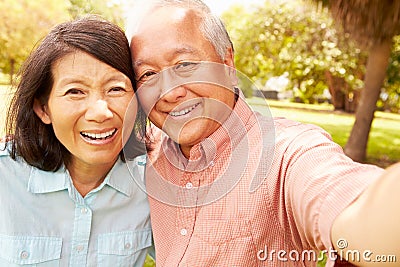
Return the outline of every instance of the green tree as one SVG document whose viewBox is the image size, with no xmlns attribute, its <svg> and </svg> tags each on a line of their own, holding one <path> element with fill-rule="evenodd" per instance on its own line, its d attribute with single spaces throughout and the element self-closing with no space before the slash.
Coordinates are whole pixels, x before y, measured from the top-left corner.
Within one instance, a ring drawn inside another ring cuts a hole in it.
<svg viewBox="0 0 400 267">
<path fill-rule="evenodd" d="M 0 72 L 10 75 L 10 82 L 12 82 L 15 74 L 34 47 L 48 32 L 53 26 L 61 22 L 87 14 L 97 14 L 123 27 L 123 20 L 122 5 L 115 1 L 93 0 L 54 0 L 50 1 L 44 0 L 37 0 L 33 1 L 27 0 L 18 0 L 12 1 L 4 0 L 0 0 L 0 16 Z"/>
<path fill-rule="evenodd" d="M 345 109 L 349 107 L 344 105 L 345 96 L 354 95 L 362 83 L 363 68 L 357 63 L 365 58 L 365 54 L 352 43 L 348 35 L 344 35 L 333 26 L 333 21 L 326 8 L 321 8 L 320 12 L 300 1 L 286 1 L 278 4 L 267 1 L 263 5 L 250 10 L 238 5 L 222 15 L 232 37 L 236 52 L 236 65 L 239 70 L 248 76 L 254 81 L 258 81 L 261 86 L 272 77 L 287 73 L 290 81 L 288 88 L 294 91 L 294 95 L 300 102 L 315 103 L 328 89 L 333 92 L 333 96 L 342 94 L 341 103 L 338 97 L 332 97 L 335 107 L 339 109 Z M 335 86 L 333 79 L 342 81 L 347 86 L 339 87 Z"/>
<path fill-rule="evenodd" d="M 108 20 L 122 27 L 124 22 L 123 15 L 123 6 L 120 1 L 114 1 L 108 0 L 110 1 L 98 0 L 68 0 L 69 4 L 68 11 L 72 18 L 76 18 L 88 14 L 95 14 L 99 15 Z"/>
<path fill-rule="evenodd" d="M 378 109 L 383 111 L 387 111 L 399 113 L 400 111 L 400 36 L 395 36 L 393 39 L 393 46 L 392 50 L 389 64 L 384 85 L 381 92 L 381 96 L 377 104 Z"/>
<path fill-rule="evenodd" d="M 384 0 L 314 0 L 314 2 L 318 2 L 328 6 L 332 13 L 334 18 L 342 25 L 345 31 L 350 33 L 352 37 L 361 45 L 365 46 L 368 49 L 369 53 L 364 82 L 364 88 L 362 91 L 360 102 L 355 115 L 355 122 L 345 148 L 345 153 L 354 160 L 361 161 L 365 159 L 368 140 L 370 130 L 374 116 L 378 99 L 381 94 L 381 89 L 384 83 L 391 53 L 392 44 L 392 40 L 394 36 L 400 33 L 400 1 Z"/>
<path fill-rule="evenodd" d="M 31 51 L 34 46 L 48 31 L 53 25 L 68 18 L 65 12 L 66 6 L 64 0 L 55 0 L 51 1 L 41 0 L 32 1 L 28 0 L 16 0 L 14 1 L 0 0 L 0 26 L 0 69 L 2 72 L 10 75 L 11 82 L 15 73 Z"/>
</svg>

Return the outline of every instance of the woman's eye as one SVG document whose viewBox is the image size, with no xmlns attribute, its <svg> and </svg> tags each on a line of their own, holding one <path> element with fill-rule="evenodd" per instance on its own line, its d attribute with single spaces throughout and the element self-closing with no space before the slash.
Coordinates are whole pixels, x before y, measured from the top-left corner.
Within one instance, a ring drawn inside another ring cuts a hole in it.
<svg viewBox="0 0 400 267">
<path fill-rule="evenodd" d="M 114 87 L 110 89 L 110 92 L 122 92 L 126 91 L 124 88 L 120 87 Z"/>
<path fill-rule="evenodd" d="M 78 89 L 72 88 L 74 89 L 70 89 L 66 91 L 65 95 L 76 95 L 83 94 L 83 91 Z"/>
</svg>

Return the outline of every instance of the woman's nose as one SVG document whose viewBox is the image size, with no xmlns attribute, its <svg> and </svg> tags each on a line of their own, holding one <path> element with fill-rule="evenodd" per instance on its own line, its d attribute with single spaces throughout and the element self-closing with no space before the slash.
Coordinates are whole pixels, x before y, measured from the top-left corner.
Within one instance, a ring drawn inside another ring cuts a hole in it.
<svg viewBox="0 0 400 267">
<path fill-rule="evenodd" d="M 113 117 L 113 113 L 112 112 L 109 108 L 107 101 L 106 101 L 102 99 L 99 99 L 93 102 L 90 102 L 85 114 L 85 119 L 89 121 L 103 122 Z"/>
</svg>

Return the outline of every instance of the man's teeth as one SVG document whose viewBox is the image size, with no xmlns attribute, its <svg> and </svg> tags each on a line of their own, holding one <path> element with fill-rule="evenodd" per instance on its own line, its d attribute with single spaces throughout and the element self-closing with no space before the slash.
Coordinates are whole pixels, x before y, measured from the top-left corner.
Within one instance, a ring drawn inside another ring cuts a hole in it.
<svg viewBox="0 0 400 267">
<path fill-rule="evenodd" d="M 169 113 L 169 115 L 176 117 L 179 116 L 185 115 L 192 111 L 194 109 L 200 104 L 198 103 L 190 107 L 180 111 L 174 111 Z"/>
<path fill-rule="evenodd" d="M 106 139 L 112 136 L 116 131 L 116 129 L 103 133 L 95 133 L 81 132 L 81 135 L 88 138 L 95 140 L 96 139 Z"/>
</svg>

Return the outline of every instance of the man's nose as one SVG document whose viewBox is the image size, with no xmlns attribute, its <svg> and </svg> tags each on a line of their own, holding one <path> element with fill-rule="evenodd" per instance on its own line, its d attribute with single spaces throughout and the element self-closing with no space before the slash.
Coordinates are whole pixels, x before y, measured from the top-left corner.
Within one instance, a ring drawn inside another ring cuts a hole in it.
<svg viewBox="0 0 400 267">
<path fill-rule="evenodd" d="M 180 100 L 180 98 L 182 98 L 186 96 L 187 92 L 186 87 L 183 80 L 179 78 L 176 74 L 171 71 L 171 69 L 170 69 L 163 71 L 163 72 L 160 78 L 160 82 L 159 85 L 161 89 L 161 93 L 160 98 L 166 101 L 171 102 L 176 102 Z"/>
<path fill-rule="evenodd" d="M 89 102 L 85 115 L 85 119 L 89 121 L 102 122 L 103 122 L 113 117 L 113 113 L 112 112 L 109 108 L 108 102 L 102 99 L 97 99 L 97 100 Z"/>
</svg>

